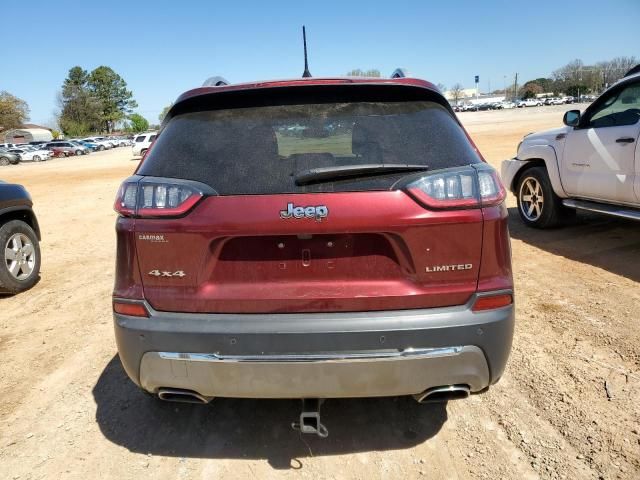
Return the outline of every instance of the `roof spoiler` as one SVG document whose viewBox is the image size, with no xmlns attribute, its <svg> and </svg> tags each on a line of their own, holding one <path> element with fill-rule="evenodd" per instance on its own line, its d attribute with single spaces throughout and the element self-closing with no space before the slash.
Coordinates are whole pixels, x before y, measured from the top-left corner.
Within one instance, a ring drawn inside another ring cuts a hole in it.
<svg viewBox="0 0 640 480">
<path fill-rule="evenodd" d="M 202 86 L 204 87 L 219 86 L 225 86 L 230 84 L 231 83 L 224 78 L 220 76 L 214 76 L 209 78 L 204 82 Z"/>
<path fill-rule="evenodd" d="M 392 73 L 390 77 L 391 78 L 404 78 L 409 76 L 409 73 L 407 69 L 403 68 L 396 68 Z"/>
</svg>

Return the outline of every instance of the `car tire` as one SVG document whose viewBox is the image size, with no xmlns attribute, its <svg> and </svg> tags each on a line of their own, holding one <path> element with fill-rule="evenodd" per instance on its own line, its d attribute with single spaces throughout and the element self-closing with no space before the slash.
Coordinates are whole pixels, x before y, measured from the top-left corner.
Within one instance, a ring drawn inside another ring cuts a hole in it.
<svg viewBox="0 0 640 480">
<path fill-rule="evenodd" d="M 142 149 L 140 153 L 140 156 L 143 157 L 145 156 L 148 149 Z"/>
<path fill-rule="evenodd" d="M 544 167 L 533 167 L 523 172 L 518 181 L 516 193 L 518 213 L 525 224 L 531 227 L 543 229 L 556 227 L 561 225 L 576 212 L 563 206 L 561 200 L 554 192 L 547 172 Z"/>
<path fill-rule="evenodd" d="M 38 281 L 41 261 L 39 244 L 36 234 L 28 224 L 19 220 L 11 220 L 0 227 L 0 279 L 0 291 L 10 293 L 18 293 L 30 288 Z"/>
<path fill-rule="evenodd" d="M 0 166 L 7 166 L 11 163 L 9 158 L 2 156 L 4 157 L 0 157 Z"/>
<path fill-rule="evenodd" d="M 99 152 L 100 151 L 106 150 L 105 149 L 104 145 L 100 145 L 98 148 Z"/>
<path fill-rule="evenodd" d="M 41 157 L 37 155 L 34 155 L 33 157 L 33 161 L 35 162 L 39 162 L 41 161 Z"/>
</svg>

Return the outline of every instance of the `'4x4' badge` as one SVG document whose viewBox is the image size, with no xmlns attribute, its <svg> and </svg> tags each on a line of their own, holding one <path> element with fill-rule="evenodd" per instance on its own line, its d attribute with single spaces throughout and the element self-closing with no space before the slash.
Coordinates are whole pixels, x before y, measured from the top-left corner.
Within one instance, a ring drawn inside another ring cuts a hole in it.
<svg viewBox="0 0 640 480">
<path fill-rule="evenodd" d="M 181 278 L 186 276 L 186 274 L 182 271 L 181 270 L 173 272 L 167 271 L 160 271 L 156 269 L 149 272 L 148 271 L 148 275 L 158 277 L 179 277 Z"/>
</svg>

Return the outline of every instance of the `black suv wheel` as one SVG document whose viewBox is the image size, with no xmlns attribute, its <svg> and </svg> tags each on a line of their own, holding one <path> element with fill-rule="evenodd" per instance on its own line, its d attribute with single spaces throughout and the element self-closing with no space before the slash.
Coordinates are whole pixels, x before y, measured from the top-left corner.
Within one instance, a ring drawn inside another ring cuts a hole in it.
<svg viewBox="0 0 640 480">
<path fill-rule="evenodd" d="M 0 275 L 0 292 L 17 293 L 31 288 L 38 281 L 40 266 L 40 250 L 37 235 L 27 223 L 19 220 L 12 220 L 0 226 Z"/>
</svg>

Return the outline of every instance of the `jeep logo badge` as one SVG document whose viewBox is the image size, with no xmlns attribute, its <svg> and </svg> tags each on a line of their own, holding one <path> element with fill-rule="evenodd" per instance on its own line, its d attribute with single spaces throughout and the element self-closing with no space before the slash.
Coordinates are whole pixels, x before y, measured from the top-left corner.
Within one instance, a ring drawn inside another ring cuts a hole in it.
<svg viewBox="0 0 640 480">
<path fill-rule="evenodd" d="M 314 206 L 296 206 L 292 203 L 288 203 L 286 210 L 280 210 L 280 218 L 284 219 L 293 218 L 314 218 L 318 221 L 320 221 L 328 216 L 328 207 L 324 205 Z"/>
</svg>

